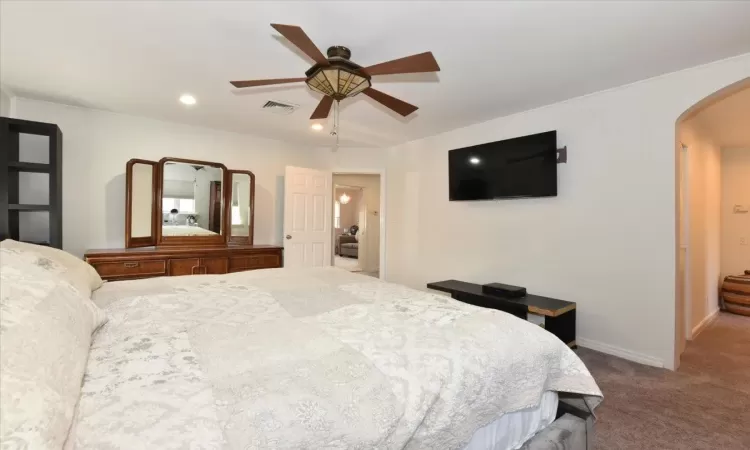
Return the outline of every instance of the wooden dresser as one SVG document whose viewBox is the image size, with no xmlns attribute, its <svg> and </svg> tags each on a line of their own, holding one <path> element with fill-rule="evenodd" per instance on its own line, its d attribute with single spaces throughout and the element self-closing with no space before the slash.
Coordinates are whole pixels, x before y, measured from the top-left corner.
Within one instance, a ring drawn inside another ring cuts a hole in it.
<svg viewBox="0 0 750 450">
<path fill-rule="evenodd" d="M 278 246 L 260 245 L 230 245 L 226 246 L 210 247 L 150 247 L 114 249 L 88 250 L 84 256 L 85 260 L 92 265 L 103 279 L 111 281 L 166 276 L 213 274 L 221 274 L 265 268 L 278 268 L 283 266 L 283 248 Z"/>
</svg>

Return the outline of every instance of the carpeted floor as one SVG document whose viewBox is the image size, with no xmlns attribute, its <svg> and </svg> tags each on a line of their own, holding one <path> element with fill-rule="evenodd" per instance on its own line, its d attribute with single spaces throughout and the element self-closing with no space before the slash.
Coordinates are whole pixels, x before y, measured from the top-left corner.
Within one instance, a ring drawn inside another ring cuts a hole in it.
<svg viewBox="0 0 750 450">
<path fill-rule="evenodd" d="M 343 257 L 335 254 L 334 259 L 334 266 L 352 272 L 358 272 L 362 270 L 359 266 L 358 258 Z"/>
<path fill-rule="evenodd" d="M 586 349 L 577 351 L 597 381 L 605 396 L 602 405 L 597 409 L 596 450 L 699 450 L 731 450 L 750 449 L 750 318 L 721 312 L 718 319 L 687 346 L 679 370 L 675 372 L 642 365 Z"/>
</svg>

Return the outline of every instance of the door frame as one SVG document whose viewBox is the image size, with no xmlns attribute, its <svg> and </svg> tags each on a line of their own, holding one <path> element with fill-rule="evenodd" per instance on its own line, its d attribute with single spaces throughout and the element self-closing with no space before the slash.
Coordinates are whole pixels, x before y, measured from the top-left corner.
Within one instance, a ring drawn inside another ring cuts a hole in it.
<svg viewBox="0 0 750 450">
<path fill-rule="evenodd" d="M 682 285 L 680 286 L 684 311 L 684 336 L 682 337 L 684 341 L 691 341 L 693 337 L 692 312 L 693 308 L 692 301 L 691 283 L 692 277 L 690 260 L 691 256 L 690 247 L 690 179 L 689 146 L 680 142 L 679 156 L 680 170 L 679 174 L 681 203 L 682 209 L 678 218 L 680 229 L 678 245 L 678 252 L 684 251 L 684 261 Z"/>
<path fill-rule="evenodd" d="M 385 169 L 367 169 L 345 168 L 336 167 L 331 170 L 332 176 L 341 175 L 379 175 L 380 179 L 380 195 L 379 224 L 380 233 L 379 252 L 379 279 L 386 280 L 387 271 L 386 250 L 386 220 L 387 216 L 386 185 L 387 181 Z M 331 265 L 333 266 L 335 253 L 332 250 Z M 333 217 L 333 206 L 331 213 Z M 335 186 L 334 182 L 331 187 Z M 334 241 L 335 243 L 335 236 L 333 236 Z M 334 229 L 332 226 L 332 234 Z"/>
<path fill-rule="evenodd" d="M 222 202 L 223 198 L 222 183 L 221 181 L 210 181 L 209 186 L 210 191 L 209 194 L 209 230 L 221 234 L 222 208 Z M 216 209 L 218 203 L 218 214 L 219 230 L 215 231 L 217 218 L 216 216 Z"/>
</svg>

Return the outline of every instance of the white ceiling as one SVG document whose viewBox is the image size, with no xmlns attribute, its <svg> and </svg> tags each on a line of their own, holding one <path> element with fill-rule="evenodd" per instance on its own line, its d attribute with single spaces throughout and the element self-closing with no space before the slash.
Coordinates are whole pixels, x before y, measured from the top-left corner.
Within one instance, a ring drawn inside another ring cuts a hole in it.
<svg viewBox="0 0 750 450">
<path fill-rule="evenodd" d="M 697 113 L 691 120 L 695 121 L 701 129 L 705 131 L 713 142 L 721 148 L 742 148 L 750 150 L 750 86 L 716 102 Z"/>
<path fill-rule="evenodd" d="M 313 133 L 308 119 L 320 98 L 302 84 L 235 90 L 227 82 L 240 79 L 300 77 L 312 63 L 268 26 L 271 22 L 300 25 L 323 52 L 330 45 L 348 45 L 354 61 L 365 66 L 431 49 L 443 70 L 438 73 L 374 77 L 374 87 L 420 107 L 416 113 L 404 120 L 363 95 L 342 104 L 342 146 L 381 146 L 395 144 L 707 62 L 750 52 L 750 2 L 418 2 L 221 2 L 91 1 L 11 2 L 0 2 L 0 82 L 17 95 L 257 135 L 309 146 L 329 145 L 327 132 Z M 300 109 L 290 116 L 273 115 L 259 109 L 269 98 L 299 104 Z M 176 101 L 186 91 L 198 98 L 197 106 L 188 109 Z"/>
</svg>

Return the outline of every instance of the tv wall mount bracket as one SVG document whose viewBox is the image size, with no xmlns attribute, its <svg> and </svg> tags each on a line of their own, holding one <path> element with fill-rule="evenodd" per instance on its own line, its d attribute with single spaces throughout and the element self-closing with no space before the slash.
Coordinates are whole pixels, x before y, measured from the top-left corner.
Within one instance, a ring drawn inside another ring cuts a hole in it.
<svg viewBox="0 0 750 450">
<path fill-rule="evenodd" d="M 559 164 L 563 163 L 567 163 L 567 146 L 564 146 L 564 147 L 557 149 L 557 163 Z"/>
</svg>

